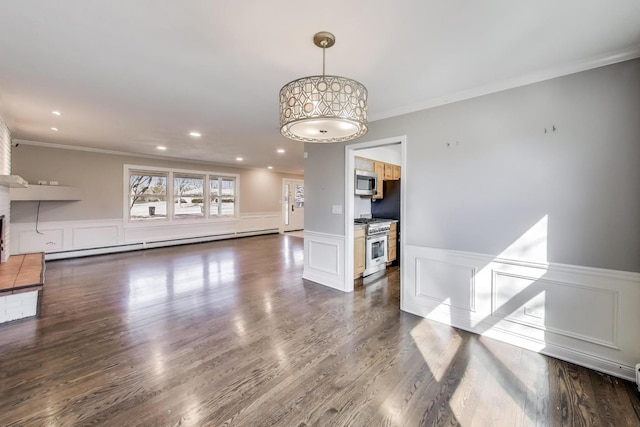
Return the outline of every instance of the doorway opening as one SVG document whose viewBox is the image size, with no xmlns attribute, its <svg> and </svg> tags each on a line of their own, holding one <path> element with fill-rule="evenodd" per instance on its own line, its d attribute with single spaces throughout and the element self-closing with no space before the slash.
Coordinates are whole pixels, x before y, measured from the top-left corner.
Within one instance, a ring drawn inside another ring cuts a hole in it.
<svg viewBox="0 0 640 427">
<path fill-rule="evenodd" d="M 399 163 L 400 169 L 399 185 L 400 189 L 400 207 L 399 224 L 404 225 L 406 184 L 405 178 L 407 174 L 406 167 L 406 135 L 385 139 L 354 144 L 345 146 L 345 258 L 345 274 L 344 291 L 351 292 L 354 288 L 354 269 L 355 257 L 354 220 L 362 215 L 370 214 L 371 210 L 367 210 L 366 202 L 355 196 L 355 173 L 356 167 L 362 157 L 369 158 L 379 155 L 387 155 L 390 150 L 396 153 L 395 159 L 392 163 Z M 398 242 L 399 264 L 403 264 L 402 259 L 404 239 L 400 238 Z M 401 309 L 402 307 L 402 287 L 403 279 L 401 273 L 400 277 Z M 374 160 L 384 162 L 384 156 Z M 401 233 L 406 236 L 406 227 Z"/>
<path fill-rule="evenodd" d="M 287 179 L 283 179 L 282 192 L 282 232 L 291 232 L 304 230 L 304 180 Z"/>
</svg>

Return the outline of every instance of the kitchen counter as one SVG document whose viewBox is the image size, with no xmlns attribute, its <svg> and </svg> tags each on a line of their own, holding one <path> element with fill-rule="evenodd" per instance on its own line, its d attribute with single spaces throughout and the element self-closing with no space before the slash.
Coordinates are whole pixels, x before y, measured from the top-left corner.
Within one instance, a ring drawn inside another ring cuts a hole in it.
<svg viewBox="0 0 640 427">
<path fill-rule="evenodd" d="M 379 218 L 358 218 L 354 219 L 354 221 L 355 226 L 361 225 L 365 225 L 369 223 L 394 222 L 396 223 L 400 221 L 395 219 Z M 358 221 L 363 221 L 361 222 Z"/>
</svg>

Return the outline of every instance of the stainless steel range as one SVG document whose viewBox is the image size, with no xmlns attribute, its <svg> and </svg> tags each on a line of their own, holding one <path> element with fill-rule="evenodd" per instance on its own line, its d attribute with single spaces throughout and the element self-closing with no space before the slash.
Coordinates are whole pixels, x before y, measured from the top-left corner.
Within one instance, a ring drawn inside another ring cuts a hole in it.
<svg viewBox="0 0 640 427">
<path fill-rule="evenodd" d="M 366 224 L 366 232 L 365 269 L 363 273 L 363 277 L 370 275 L 374 273 L 385 269 L 388 258 L 387 250 L 388 246 L 388 238 L 391 227 L 391 221 L 382 219 L 361 218 L 355 220 L 355 224 Z"/>
</svg>

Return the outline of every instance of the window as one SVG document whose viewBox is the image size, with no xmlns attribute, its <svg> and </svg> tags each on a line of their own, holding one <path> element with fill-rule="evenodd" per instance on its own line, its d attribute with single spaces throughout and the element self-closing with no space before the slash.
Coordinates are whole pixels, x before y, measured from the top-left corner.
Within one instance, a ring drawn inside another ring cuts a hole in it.
<svg viewBox="0 0 640 427">
<path fill-rule="evenodd" d="M 294 204 L 296 208 L 303 208 L 304 206 L 304 185 L 296 184 L 295 183 L 294 189 L 295 187 L 294 196 Z"/>
<path fill-rule="evenodd" d="M 174 218 L 178 219 L 183 218 L 203 218 L 205 214 L 204 209 L 204 175 L 195 175 L 174 173 L 173 183 L 174 203 Z"/>
<path fill-rule="evenodd" d="M 167 174 L 163 173 L 143 171 L 131 171 L 129 175 L 129 189 L 128 196 L 129 216 L 130 220 L 154 220 L 167 218 Z"/>
<path fill-rule="evenodd" d="M 209 208 L 210 216 L 233 216 L 235 213 L 235 178 L 210 176 L 209 178 L 210 186 L 210 204 Z"/>
<path fill-rule="evenodd" d="M 152 167 L 125 165 L 125 215 L 132 222 L 182 221 L 215 219 L 225 217 L 235 217 L 238 209 L 237 202 L 236 186 L 238 181 L 238 175 L 220 175 L 200 171 L 176 170 Z"/>
</svg>

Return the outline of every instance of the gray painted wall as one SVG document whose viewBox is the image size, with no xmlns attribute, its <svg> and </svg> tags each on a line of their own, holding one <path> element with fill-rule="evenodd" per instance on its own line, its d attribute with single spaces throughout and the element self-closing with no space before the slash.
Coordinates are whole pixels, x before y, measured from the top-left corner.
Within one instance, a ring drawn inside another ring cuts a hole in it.
<svg viewBox="0 0 640 427">
<path fill-rule="evenodd" d="M 214 172 L 240 174 L 240 213 L 276 212 L 280 210 L 282 178 L 302 179 L 302 176 L 274 172 L 266 170 L 236 168 L 225 166 L 190 162 L 173 159 L 154 159 L 53 148 L 21 144 L 12 150 L 13 173 L 22 177 L 30 183 L 36 183 L 40 180 L 58 181 L 60 185 L 76 186 L 82 188 L 84 200 L 71 202 L 42 202 L 40 212 L 40 221 L 56 221 L 114 219 L 123 218 L 123 165 L 128 164 Z M 35 221 L 37 202 L 13 202 L 11 206 L 11 221 L 17 223 Z"/>
<path fill-rule="evenodd" d="M 403 235 L 407 244 L 498 255 L 544 216 L 548 217 L 547 250 L 549 262 L 640 272 L 640 60 L 633 60 L 477 98 L 371 123 L 369 133 L 358 142 L 407 135 L 405 174 L 407 209 Z M 343 217 L 331 214 L 331 204 L 344 204 L 344 144 L 319 145 L 305 144 L 309 156 L 305 163 L 307 217 L 306 230 L 344 235 Z"/>
</svg>

